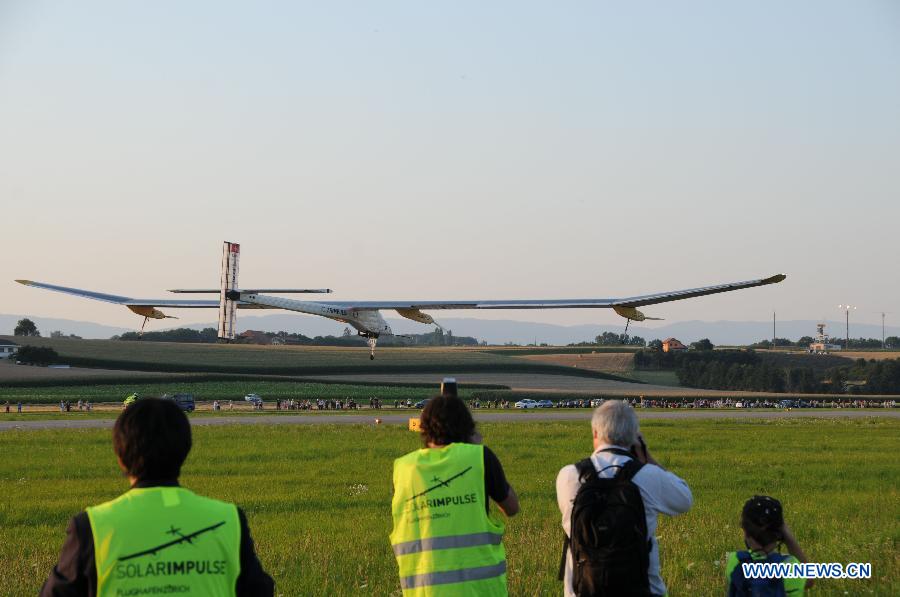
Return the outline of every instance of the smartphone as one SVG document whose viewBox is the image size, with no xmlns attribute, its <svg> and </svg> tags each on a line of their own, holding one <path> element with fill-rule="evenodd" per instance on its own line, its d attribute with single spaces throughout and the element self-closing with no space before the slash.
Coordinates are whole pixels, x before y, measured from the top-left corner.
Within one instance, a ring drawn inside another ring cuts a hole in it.
<svg viewBox="0 0 900 597">
<path fill-rule="evenodd" d="M 440 388 L 440 394 L 443 396 L 458 397 L 457 383 L 456 379 L 447 377 L 442 380 Z"/>
</svg>

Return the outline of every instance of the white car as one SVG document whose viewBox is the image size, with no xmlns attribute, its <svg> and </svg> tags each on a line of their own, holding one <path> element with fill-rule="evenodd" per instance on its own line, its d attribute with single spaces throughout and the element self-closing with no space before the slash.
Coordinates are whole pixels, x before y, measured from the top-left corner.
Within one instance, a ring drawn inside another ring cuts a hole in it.
<svg viewBox="0 0 900 597">
<path fill-rule="evenodd" d="M 539 408 L 539 404 L 535 400 L 529 399 L 524 399 L 515 403 L 515 408 L 522 409 Z"/>
<path fill-rule="evenodd" d="M 262 404 L 263 400 L 258 394 L 252 393 L 248 394 L 244 397 L 245 401 L 246 401 L 254 405 Z"/>
</svg>

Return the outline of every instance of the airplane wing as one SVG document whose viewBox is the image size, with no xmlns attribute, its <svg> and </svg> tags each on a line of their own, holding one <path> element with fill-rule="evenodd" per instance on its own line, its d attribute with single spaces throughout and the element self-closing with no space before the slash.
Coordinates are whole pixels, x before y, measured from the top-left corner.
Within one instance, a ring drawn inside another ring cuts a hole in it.
<svg viewBox="0 0 900 597">
<path fill-rule="evenodd" d="M 134 298 L 49 284 L 28 280 L 15 280 L 19 283 L 27 286 L 44 289 L 105 302 L 131 307 L 158 307 L 181 308 L 218 308 L 220 303 L 219 299 L 148 299 Z M 237 307 L 242 308 L 273 308 L 269 306 L 238 302 Z"/>
<path fill-rule="evenodd" d="M 787 278 L 782 273 L 767 278 L 689 289 L 665 292 L 648 295 L 620 298 L 579 299 L 513 300 L 482 300 L 466 301 L 462 300 L 444 301 L 354 301 L 336 302 L 328 301 L 329 305 L 342 308 L 361 310 L 396 309 L 420 309 L 425 310 L 456 309 L 537 309 L 638 307 L 732 291 L 778 283 Z"/>
<path fill-rule="evenodd" d="M 333 289 L 299 289 L 277 288 L 269 288 L 249 289 L 241 288 L 240 291 L 245 293 L 264 294 L 321 294 L 333 293 Z M 170 289 L 169 292 L 173 293 L 190 294 L 219 294 L 221 289 Z"/>
<path fill-rule="evenodd" d="M 778 283 L 787 278 L 782 273 L 768 278 L 738 282 L 624 298 L 576 299 L 547 299 L 543 300 L 521 299 L 508 300 L 440 301 L 329 301 L 323 304 L 340 308 L 362 310 L 399 309 L 451 310 L 460 309 L 551 309 L 574 308 L 633 308 Z M 27 280 L 15 280 L 25 285 L 130 307 L 209 308 L 219 308 L 219 299 L 141 299 L 60 286 Z M 240 301 L 236 304 L 240 308 L 280 308 L 272 306 Z"/>
</svg>

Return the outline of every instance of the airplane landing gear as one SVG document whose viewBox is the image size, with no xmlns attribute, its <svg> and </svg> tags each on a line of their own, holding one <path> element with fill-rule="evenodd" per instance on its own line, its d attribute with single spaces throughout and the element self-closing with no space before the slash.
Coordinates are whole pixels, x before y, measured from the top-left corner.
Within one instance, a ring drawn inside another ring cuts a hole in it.
<svg viewBox="0 0 900 597">
<path fill-rule="evenodd" d="M 367 337 L 367 343 L 370 348 L 370 360 L 375 360 L 375 349 L 377 341 L 377 337 Z"/>
<path fill-rule="evenodd" d="M 149 317 L 145 316 L 140 330 L 139 333 L 139 338 L 142 337 L 143 332 L 146 325 L 149 319 Z"/>
</svg>

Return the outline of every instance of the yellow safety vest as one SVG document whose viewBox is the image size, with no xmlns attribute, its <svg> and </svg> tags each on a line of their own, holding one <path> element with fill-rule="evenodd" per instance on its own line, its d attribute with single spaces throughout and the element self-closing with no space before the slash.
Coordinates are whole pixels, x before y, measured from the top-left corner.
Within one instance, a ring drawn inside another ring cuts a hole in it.
<svg viewBox="0 0 900 597">
<path fill-rule="evenodd" d="M 390 539 L 399 566 L 400 582 L 404 597 L 447 596 L 507 596 L 505 551 L 502 542 L 504 522 L 487 514 L 484 469 L 484 448 L 480 445 L 454 443 L 443 448 L 421 449 L 395 460 L 393 473 L 394 493 L 392 502 L 393 528 Z"/>
<path fill-rule="evenodd" d="M 140 595 L 173 595 L 206 596 L 235 595 L 237 578 L 240 572 L 240 521 L 235 505 L 200 496 L 182 487 L 151 487 L 132 489 L 116 499 L 87 509 L 94 541 L 98 588 L 97 597 Z"/>
</svg>

